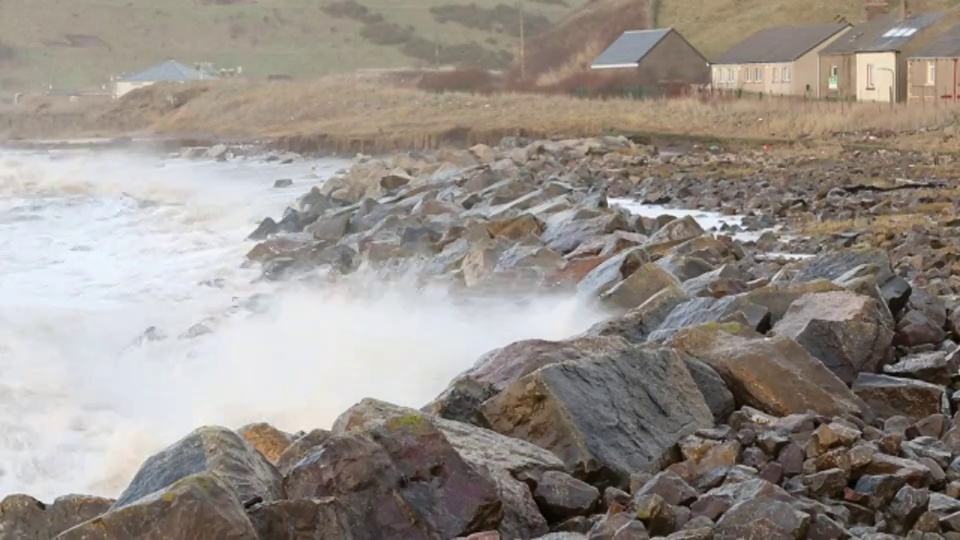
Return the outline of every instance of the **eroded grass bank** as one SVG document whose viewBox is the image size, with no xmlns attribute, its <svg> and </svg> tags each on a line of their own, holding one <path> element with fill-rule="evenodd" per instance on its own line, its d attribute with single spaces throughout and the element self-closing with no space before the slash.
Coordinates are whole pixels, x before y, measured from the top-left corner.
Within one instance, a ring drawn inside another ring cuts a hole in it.
<svg viewBox="0 0 960 540">
<path fill-rule="evenodd" d="M 684 99 L 641 101 L 624 99 L 586 100 L 572 97 L 519 94 L 475 95 L 462 93 L 433 93 L 382 83 L 344 77 L 305 82 L 224 83 L 205 86 L 152 87 L 129 95 L 121 100 L 103 105 L 43 104 L 0 109 L 0 134 L 8 139 L 151 134 L 184 137 L 204 137 L 235 140 L 269 139 L 288 149 L 303 151 L 319 150 L 379 152 L 436 148 L 445 144 L 462 145 L 494 142 L 505 136 L 556 137 L 592 136 L 603 133 L 649 134 L 759 141 L 809 141 L 835 139 L 843 133 L 848 140 L 863 141 L 865 131 L 881 138 L 896 137 L 918 147 L 951 150 L 958 146 L 951 132 L 960 115 L 960 106 L 952 104 L 903 105 L 851 104 L 771 99 Z"/>
</svg>

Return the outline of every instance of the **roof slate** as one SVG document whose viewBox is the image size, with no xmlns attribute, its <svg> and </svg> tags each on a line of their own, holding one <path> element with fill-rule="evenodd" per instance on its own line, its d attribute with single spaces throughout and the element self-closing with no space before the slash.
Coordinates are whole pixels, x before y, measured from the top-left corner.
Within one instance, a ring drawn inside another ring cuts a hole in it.
<svg viewBox="0 0 960 540">
<path fill-rule="evenodd" d="M 173 60 L 172 59 L 137 73 L 119 79 L 125 82 L 175 82 L 205 80 L 215 79 L 219 77 L 216 74 L 205 71 L 203 72 Z"/>
<path fill-rule="evenodd" d="M 960 24 L 957 24 L 938 36 L 927 46 L 922 48 L 911 57 L 915 58 L 956 58 L 960 57 Z"/>
<path fill-rule="evenodd" d="M 773 63 L 794 61 L 839 32 L 850 26 L 849 24 L 829 24 L 824 25 L 773 27 L 762 29 L 721 55 L 714 63 L 719 64 Z"/>
<path fill-rule="evenodd" d="M 860 52 L 881 52 L 898 51 L 917 36 L 922 31 L 939 21 L 943 14 L 938 12 L 916 14 L 902 21 L 894 14 L 887 15 L 865 24 L 855 26 L 846 34 L 828 46 L 821 50 L 821 55 L 835 55 L 852 54 Z"/>
<path fill-rule="evenodd" d="M 667 35 L 673 30 L 669 28 L 661 29 L 637 30 L 625 32 L 603 51 L 591 64 L 592 69 L 635 66 Z"/>
</svg>

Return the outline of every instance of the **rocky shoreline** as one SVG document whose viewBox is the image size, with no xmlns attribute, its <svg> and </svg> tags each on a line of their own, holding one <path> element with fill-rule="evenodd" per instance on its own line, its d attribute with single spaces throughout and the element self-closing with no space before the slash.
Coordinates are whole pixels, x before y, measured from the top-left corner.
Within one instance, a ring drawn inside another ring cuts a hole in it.
<svg viewBox="0 0 960 540">
<path fill-rule="evenodd" d="M 609 319 L 563 341 L 525 340 L 488 352 L 420 411 L 368 399 L 345 411 L 330 428 L 291 434 L 262 423 L 239 428 L 203 426 L 146 461 L 117 500 L 71 494 L 47 505 L 24 494 L 0 501 L 0 538 L 34 539 L 221 538 L 253 539 L 382 538 L 558 539 L 863 538 L 960 538 L 960 345 L 960 282 L 952 268 L 957 252 L 949 157 L 882 152 L 814 157 L 703 148 L 671 155 L 620 137 L 562 141 L 504 140 L 499 146 L 359 159 L 353 167 L 299 198 L 281 217 L 265 219 L 252 234 L 247 264 L 259 264 L 265 280 L 341 281 L 362 273 L 444 287 L 463 297 L 558 292 L 573 294 L 609 312 Z M 630 201 L 710 210 L 729 218 L 717 231 L 706 230 L 693 216 L 643 215 Z M 892 219 L 923 206 L 931 219 L 901 223 Z"/>
</svg>

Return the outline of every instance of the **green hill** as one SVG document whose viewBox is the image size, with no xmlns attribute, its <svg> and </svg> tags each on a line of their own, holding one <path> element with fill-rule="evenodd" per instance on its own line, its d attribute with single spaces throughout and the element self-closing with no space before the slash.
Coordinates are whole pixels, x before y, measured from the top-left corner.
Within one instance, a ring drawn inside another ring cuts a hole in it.
<svg viewBox="0 0 960 540">
<path fill-rule="evenodd" d="M 536 75 L 579 69 L 622 30 L 643 26 L 675 26 L 710 58 L 764 25 L 828 23 L 840 16 L 858 22 L 863 0 L 0 0 L 0 95 L 22 90 L 65 89 L 94 89 L 107 86 L 111 77 L 135 71 L 172 57 L 186 63 L 211 62 L 220 69 L 242 67 L 242 75 L 257 78 L 277 77 L 301 79 L 365 68 L 392 68 L 455 64 L 507 70 L 515 63 L 519 49 L 520 9 L 523 5 L 529 71 Z M 913 9 L 929 10 L 957 6 L 960 0 L 912 0 Z M 898 9 L 899 0 L 891 0 L 891 9 Z"/>
<path fill-rule="evenodd" d="M 219 69 L 241 66 L 244 74 L 252 77 L 287 76 L 298 79 L 362 68 L 386 68 L 422 65 L 467 63 L 492 68 L 509 67 L 519 46 L 519 0 L 0 0 L 0 92 L 54 88 L 97 88 L 108 83 L 110 77 L 139 70 L 171 57 L 186 63 L 213 62 Z M 585 0 L 527 0 L 523 2 L 525 31 L 532 35 L 579 7 Z"/>
</svg>

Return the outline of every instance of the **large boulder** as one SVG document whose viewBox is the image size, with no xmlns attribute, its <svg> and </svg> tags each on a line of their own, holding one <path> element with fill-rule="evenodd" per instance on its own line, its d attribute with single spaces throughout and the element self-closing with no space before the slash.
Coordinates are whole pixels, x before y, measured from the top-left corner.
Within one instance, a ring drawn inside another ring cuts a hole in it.
<svg viewBox="0 0 960 540">
<path fill-rule="evenodd" d="M 902 378 L 885 375 L 861 373 L 853 385 L 853 392 L 869 405 L 880 418 L 903 416 L 918 421 L 934 414 L 949 414 L 950 409 L 944 386 L 911 379 Z"/>
<path fill-rule="evenodd" d="M 852 383 L 861 371 L 875 372 L 892 357 L 891 343 L 893 339 L 892 322 L 875 299 L 865 296 L 842 291 L 807 294 L 796 300 L 784 316 L 772 329 L 772 335 L 786 336 L 794 339 L 848 385 Z"/>
<path fill-rule="evenodd" d="M 715 370 L 705 363 L 698 359 L 690 356 L 685 356 L 684 360 L 689 371 L 714 416 L 715 421 L 719 424 L 725 423 L 736 407 L 735 398 L 723 379 Z"/>
<path fill-rule="evenodd" d="M 878 270 L 876 277 L 878 286 L 882 286 L 895 276 L 892 269 L 888 253 L 883 249 L 869 248 L 865 249 L 851 249 L 826 253 L 808 259 L 802 263 L 793 278 L 793 283 L 800 283 L 823 279 L 832 281 L 842 277 L 852 270 L 865 265 L 875 266 Z"/>
<path fill-rule="evenodd" d="M 612 288 L 635 272 L 649 260 L 643 248 L 633 248 L 622 251 L 608 258 L 596 266 L 583 277 L 577 285 L 578 294 L 586 298 L 597 298 L 608 292 Z"/>
<path fill-rule="evenodd" d="M 47 505 L 27 495 L 9 495 L 0 504 L 0 537 L 21 540 L 49 540 L 64 531 L 107 512 L 113 504 L 113 500 L 93 496 L 71 495 L 57 498 L 52 505 Z"/>
<path fill-rule="evenodd" d="M 680 290 L 679 281 L 671 274 L 656 264 L 648 263 L 639 268 L 622 281 L 618 283 L 601 295 L 601 301 L 606 305 L 614 309 L 627 310 L 640 306 L 663 290 L 669 289 Z"/>
<path fill-rule="evenodd" d="M 333 497 L 317 499 L 282 500 L 258 505 L 250 509 L 248 515 L 260 540 L 310 540 L 324 538 L 350 540 L 366 540 L 371 537 L 364 534 L 363 522 L 359 522 L 357 514 Z"/>
<path fill-rule="evenodd" d="M 171 446 L 147 459 L 141 466 L 129 485 L 118 498 L 113 508 L 119 509 L 153 493 L 164 489 L 181 479 L 204 472 L 209 472 L 223 479 L 236 493 L 242 502 L 259 498 L 265 501 L 284 499 L 283 480 L 279 473 L 270 462 L 239 435 L 223 427 L 208 426 L 196 430 Z"/>
<path fill-rule="evenodd" d="M 717 299 L 708 297 L 693 298 L 675 307 L 657 329 L 651 333 L 648 339 L 652 342 L 660 342 L 668 340 L 678 332 L 686 328 L 711 323 L 720 323 L 733 322 L 746 324 L 750 329 L 763 332 L 769 328 L 770 314 L 766 307 L 752 302 L 744 294 Z"/>
<path fill-rule="evenodd" d="M 498 529 L 504 538 L 523 538 L 535 536 L 547 532 L 547 522 L 540 513 L 529 488 L 520 478 L 537 477 L 546 472 L 563 470 L 563 462 L 549 451 L 522 440 L 509 438 L 493 431 L 462 423 L 441 418 L 429 414 L 420 416 L 441 431 L 460 456 L 478 472 L 493 483 L 503 504 L 503 516 Z M 341 415 L 334 424 L 334 430 L 339 433 L 365 430 L 392 418 L 417 416 L 417 411 L 371 399 L 365 399 Z"/>
<path fill-rule="evenodd" d="M 482 420 L 474 416 L 477 406 L 518 379 L 548 365 L 565 362 L 581 362 L 599 359 L 620 357 L 632 350 L 631 345 L 618 337 L 598 336 L 583 336 L 567 340 L 555 341 L 534 339 L 518 341 L 485 354 L 468 370 L 463 374 L 440 396 L 425 408 L 430 412 L 452 419 L 482 424 Z"/>
<path fill-rule="evenodd" d="M 777 284 L 770 284 L 755 289 L 743 295 L 749 302 L 766 308 L 770 316 L 770 323 L 775 326 L 784 316 L 795 301 L 801 297 L 813 293 L 820 293 L 842 291 L 842 287 L 822 278 L 814 281 L 801 283 Z"/>
<path fill-rule="evenodd" d="M 698 237 L 704 234 L 704 230 L 694 218 L 690 216 L 685 217 L 673 220 L 662 227 L 648 239 L 644 246 L 650 254 L 662 254 L 671 248 L 690 240 Z"/>
<path fill-rule="evenodd" d="M 739 324 L 705 325 L 679 332 L 671 342 L 677 349 L 703 361 L 711 367 L 724 379 L 739 405 L 748 405 L 770 414 L 781 416 L 811 411 L 830 416 L 849 414 L 869 416 L 869 408 L 846 385 L 794 340 L 782 336 L 771 338 L 738 336 Z"/>
<path fill-rule="evenodd" d="M 57 536 L 55 540 L 118 540 L 122 539 L 167 540 L 174 538 L 221 538 L 235 540 L 257 540 L 258 536 L 246 514 L 235 490 L 218 474 L 206 472 L 181 478 L 162 489 L 72 528 Z"/>
<path fill-rule="evenodd" d="M 278 429 L 266 423 L 257 423 L 244 426 L 236 432 L 242 437 L 273 464 L 276 464 L 278 460 L 283 453 L 295 440 L 293 436 Z"/>
<path fill-rule="evenodd" d="M 444 435 L 420 413 L 392 417 L 361 430 L 332 435 L 313 454 L 298 463 L 284 480 L 290 499 L 316 499 L 334 497 L 357 515 L 360 530 L 382 537 L 427 538 L 438 537 L 451 538 L 496 527 L 502 516 L 502 505 L 494 485 L 463 460 Z"/>
<path fill-rule="evenodd" d="M 715 533 L 715 538 L 721 539 L 760 538 L 795 539 L 800 540 L 806 538 L 811 519 L 810 515 L 796 509 L 787 502 L 770 498 L 757 498 L 738 503 L 728 510 L 719 521 Z"/>
<path fill-rule="evenodd" d="M 689 299 L 682 291 L 674 287 L 669 287 L 662 290 L 637 307 L 618 317 L 595 324 L 586 333 L 587 335 L 604 336 L 619 336 L 632 343 L 640 344 L 646 342 L 648 336 L 657 328 L 661 326 L 666 318 L 676 307 Z"/>
<path fill-rule="evenodd" d="M 629 223 L 621 212 L 608 212 L 604 213 L 577 208 L 555 213 L 547 219 L 541 238 L 549 247 L 561 253 L 566 254 L 572 252 L 585 242 L 594 237 L 612 233 L 618 230 L 629 230 Z"/>
<path fill-rule="evenodd" d="M 632 472 L 660 467 L 668 460 L 674 444 L 681 438 L 700 428 L 713 426 L 713 415 L 687 369 L 682 355 L 670 350 L 647 350 L 627 346 L 618 354 L 592 360 L 547 365 L 515 381 L 499 394 L 483 404 L 482 413 L 493 429 L 504 434 L 526 440 L 550 450 L 564 461 L 569 472 L 579 479 L 595 484 L 625 486 Z"/>
</svg>

